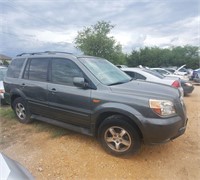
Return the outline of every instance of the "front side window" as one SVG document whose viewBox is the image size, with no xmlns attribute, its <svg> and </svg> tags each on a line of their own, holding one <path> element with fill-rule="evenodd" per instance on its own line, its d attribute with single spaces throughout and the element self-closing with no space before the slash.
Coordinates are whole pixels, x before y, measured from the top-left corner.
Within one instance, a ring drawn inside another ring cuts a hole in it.
<svg viewBox="0 0 200 180">
<path fill-rule="evenodd" d="M 7 75 L 7 77 L 15 78 L 19 78 L 20 73 L 24 63 L 25 59 L 23 58 L 19 59 L 13 59 L 11 63 L 8 68 Z"/>
<path fill-rule="evenodd" d="M 24 72 L 24 79 L 26 79 L 38 81 L 47 81 L 47 77 L 48 69 L 49 59 L 45 58 L 31 58 L 33 59 L 29 59 Z"/>
<path fill-rule="evenodd" d="M 51 78 L 53 83 L 60 84 L 68 85 L 73 86 L 73 78 L 76 77 L 83 77 L 83 74 L 79 67 L 72 61 L 70 60 L 59 58 L 57 58 L 52 60 L 52 68 L 51 73 L 52 71 Z"/>
<path fill-rule="evenodd" d="M 92 58 L 79 58 L 80 60 L 93 75 L 102 83 L 106 85 L 112 85 L 125 83 L 130 81 L 131 79 L 132 78 L 111 63 L 104 59 L 91 57 Z"/>
</svg>

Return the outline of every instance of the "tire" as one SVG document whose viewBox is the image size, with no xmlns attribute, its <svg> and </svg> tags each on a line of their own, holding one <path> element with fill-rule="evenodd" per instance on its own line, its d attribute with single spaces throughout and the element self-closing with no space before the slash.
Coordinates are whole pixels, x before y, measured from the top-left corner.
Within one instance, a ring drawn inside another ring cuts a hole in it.
<svg viewBox="0 0 200 180">
<path fill-rule="evenodd" d="M 30 114 L 25 101 L 22 97 L 19 97 L 15 99 L 12 106 L 15 113 L 19 121 L 20 122 L 26 124 L 30 123 L 33 121 L 30 118 Z"/>
<path fill-rule="evenodd" d="M 103 123 L 100 125 L 99 130 L 98 136 L 102 146 L 108 153 L 117 156 L 128 155 L 133 154 L 139 151 L 141 144 L 141 139 L 139 134 L 135 127 L 134 127 L 126 121 L 127 119 L 126 117 L 119 115 L 114 115 L 105 119 Z"/>
</svg>

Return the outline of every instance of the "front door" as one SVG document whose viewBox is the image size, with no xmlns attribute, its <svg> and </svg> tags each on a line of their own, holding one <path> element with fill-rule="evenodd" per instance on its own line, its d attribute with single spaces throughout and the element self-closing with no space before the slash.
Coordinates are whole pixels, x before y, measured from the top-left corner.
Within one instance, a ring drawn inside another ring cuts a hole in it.
<svg viewBox="0 0 200 180">
<path fill-rule="evenodd" d="M 84 77 L 83 73 L 77 65 L 72 61 L 68 59 L 60 58 L 53 58 L 51 65 L 51 81 L 48 85 L 48 100 L 51 114 L 53 119 L 59 120 L 67 123 L 79 126 L 85 127 L 89 127 L 90 123 L 91 106 L 91 102 L 90 98 L 91 94 L 91 89 L 84 89 L 74 86 L 73 81 L 73 77 Z"/>
</svg>

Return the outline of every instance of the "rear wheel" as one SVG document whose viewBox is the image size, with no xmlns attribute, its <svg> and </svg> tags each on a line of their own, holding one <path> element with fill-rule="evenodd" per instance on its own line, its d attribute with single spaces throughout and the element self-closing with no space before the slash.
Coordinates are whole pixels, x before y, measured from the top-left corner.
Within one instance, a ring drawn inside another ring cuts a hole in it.
<svg viewBox="0 0 200 180">
<path fill-rule="evenodd" d="M 126 121 L 126 117 L 125 117 L 118 115 L 114 115 L 105 119 L 99 129 L 99 135 L 100 141 L 104 149 L 109 153 L 117 156 L 122 155 L 127 155 L 135 153 L 140 149 L 141 143 L 140 137 L 138 131 L 130 124 Z"/>
<path fill-rule="evenodd" d="M 32 120 L 30 118 L 30 114 L 25 101 L 22 97 L 19 97 L 15 99 L 13 103 L 13 108 L 15 113 L 18 118 L 18 119 L 21 123 L 25 123 L 26 124 L 32 122 Z"/>
</svg>

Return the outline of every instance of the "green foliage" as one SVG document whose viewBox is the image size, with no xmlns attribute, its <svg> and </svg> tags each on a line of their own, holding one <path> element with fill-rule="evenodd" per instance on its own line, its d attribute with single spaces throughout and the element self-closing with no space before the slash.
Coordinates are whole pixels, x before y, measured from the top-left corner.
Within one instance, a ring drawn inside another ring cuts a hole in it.
<svg viewBox="0 0 200 180">
<path fill-rule="evenodd" d="M 186 64 L 188 68 L 192 68 L 194 69 L 199 67 L 198 47 L 188 45 L 183 47 L 180 46 L 164 49 L 157 47 L 148 47 L 142 48 L 138 51 L 134 50 L 128 55 L 123 53 L 121 44 L 117 43 L 113 36 L 109 36 L 109 34 L 114 27 L 110 22 L 100 21 L 90 27 L 86 27 L 81 31 L 79 31 L 77 36 L 75 39 L 75 44 L 77 48 L 81 50 L 85 54 L 104 58 L 110 61 L 115 64 L 126 64 L 129 66 L 136 66 L 140 65 L 152 67 L 171 66 L 180 66 Z"/>
<path fill-rule="evenodd" d="M 107 59 L 116 64 L 120 64 L 125 62 L 125 56 L 122 51 L 122 46 L 118 43 L 115 40 L 113 36 L 108 36 L 110 32 L 114 27 L 114 25 L 112 25 L 108 22 L 102 21 L 100 21 L 96 23 L 98 24 L 93 25 L 90 27 L 86 27 L 81 31 L 79 31 L 77 36 L 75 39 L 75 43 L 76 47 L 86 54 L 88 55 L 100 57 Z"/>
<path fill-rule="evenodd" d="M 15 117 L 15 115 L 12 109 L 10 107 L 8 108 L 0 108 L 0 117 L 3 117 L 7 119 L 14 119 Z"/>
<path fill-rule="evenodd" d="M 141 65 L 150 67 L 175 66 L 180 66 L 186 63 L 187 67 L 187 68 L 191 68 L 195 69 L 199 67 L 198 47 L 192 46 L 187 46 L 189 45 L 182 47 L 181 46 L 173 47 L 169 49 L 164 49 L 157 47 L 147 47 L 143 48 L 138 51 L 133 50 L 130 55 L 126 56 L 126 58 L 128 66 L 136 66 Z"/>
<path fill-rule="evenodd" d="M 4 66 L 8 66 L 9 65 L 8 61 L 4 60 L 3 59 L 3 64 Z"/>
</svg>

